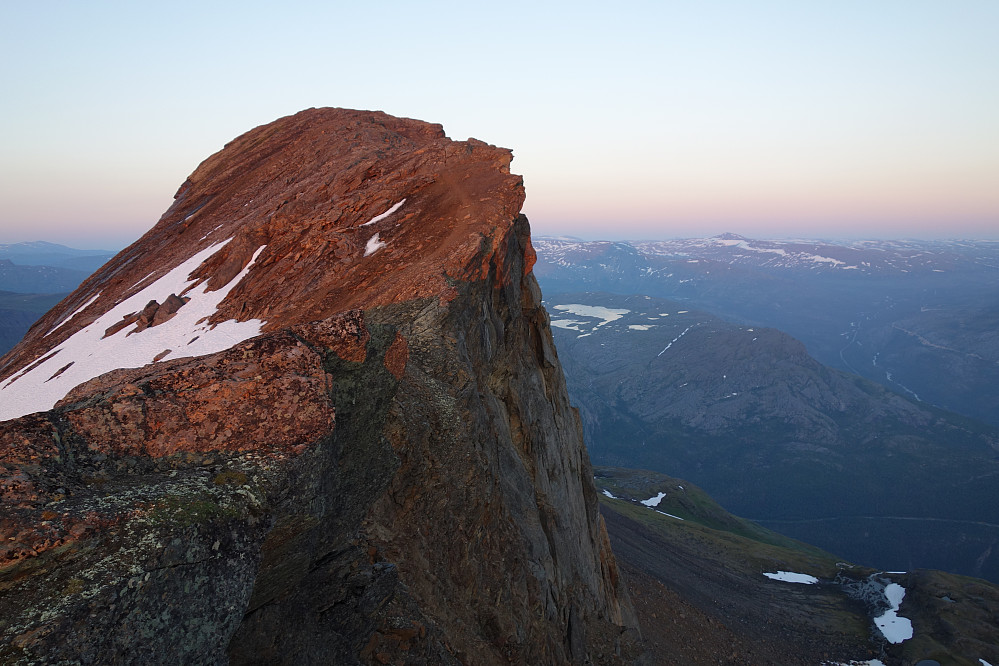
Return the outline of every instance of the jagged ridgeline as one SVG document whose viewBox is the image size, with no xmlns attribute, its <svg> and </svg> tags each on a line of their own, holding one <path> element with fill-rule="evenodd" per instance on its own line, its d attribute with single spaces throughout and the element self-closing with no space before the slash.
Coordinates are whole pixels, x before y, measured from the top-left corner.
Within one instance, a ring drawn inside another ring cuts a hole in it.
<svg viewBox="0 0 999 666">
<path fill-rule="evenodd" d="M 521 178 L 510 173 L 511 152 L 477 141 L 451 142 L 440 126 L 368 112 L 316 108 L 255 128 L 204 161 L 183 184 L 159 222 L 40 319 L 0 364 L 0 663 L 327 663 L 498 664 L 629 663 L 637 657 L 634 617 L 606 538 L 577 416 L 571 408 L 536 283 Z"/>
</svg>

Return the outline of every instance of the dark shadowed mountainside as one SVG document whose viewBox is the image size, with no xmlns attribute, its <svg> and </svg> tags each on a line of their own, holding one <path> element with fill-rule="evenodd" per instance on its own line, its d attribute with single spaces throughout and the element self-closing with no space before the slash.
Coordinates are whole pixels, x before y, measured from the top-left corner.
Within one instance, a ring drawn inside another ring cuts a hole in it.
<svg viewBox="0 0 999 666">
<path fill-rule="evenodd" d="M 0 355 L 5 353 L 20 341 L 33 323 L 63 298 L 66 294 L 29 294 L 0 291 Z"/>
</svg>

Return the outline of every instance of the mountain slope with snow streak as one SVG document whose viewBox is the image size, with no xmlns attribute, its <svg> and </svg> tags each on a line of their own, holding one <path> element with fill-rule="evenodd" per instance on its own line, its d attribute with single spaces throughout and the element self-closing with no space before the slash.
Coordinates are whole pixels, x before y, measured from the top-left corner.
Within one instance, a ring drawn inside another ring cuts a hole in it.
<svg viewBox="0 0 999 666">
<path fill-rule="evenodd" d="M 438 125 L 366 111 L 310 109 L 248 131 L 205 160 L 178 190 L 174 203 L 143 237 L 113 258 L 36 323 L 0 363 L 0 532 L 0 662 L 5 663 L 144 663 L 410 663 L 414 664 L 635 663 L 641 652 L 633 611 L 606 537 L 577 414 L 571 408 L 536 280 L 522 178 L 510 172 L 511 152 L 473 139 L 452 142 Z"/>
</svg>

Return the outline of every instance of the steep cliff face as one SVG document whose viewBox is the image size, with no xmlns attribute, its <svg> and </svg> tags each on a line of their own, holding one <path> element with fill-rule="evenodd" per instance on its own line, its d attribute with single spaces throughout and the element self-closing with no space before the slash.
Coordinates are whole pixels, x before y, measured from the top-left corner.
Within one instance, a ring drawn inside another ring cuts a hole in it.
<svg viewBox="0 0 999 666">
<path fill-rule="evenodd" d="M 75 658 L 84 663 L 625 663 L 637 658 L 633 615 L 604 532 L 578 419 L 570 405 L 536 282 L 520 177 L 509 174 L 510 152 L 472 140 L 454 143 L 435 125 L 373 113 L 325 109 L 303 112 L 248 132 L 205 161 L 186 182 L 160 222 L 35 325 L 26 340 L 0 361 L 0 454 L 0 661 L 26 664 Z"/>
</svg>

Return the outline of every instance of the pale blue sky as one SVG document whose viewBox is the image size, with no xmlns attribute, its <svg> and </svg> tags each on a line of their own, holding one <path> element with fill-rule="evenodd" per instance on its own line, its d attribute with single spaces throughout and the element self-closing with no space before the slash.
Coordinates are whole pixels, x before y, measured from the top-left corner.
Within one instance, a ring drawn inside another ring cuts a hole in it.
<svg viewBox="0 0 999 666">
<path fill-rule="evenodd" d="M 589 237 L 673 237 L 735 232 L 751 236 L 999 237 L 999 2 L 992 0 L 684 2 L 506 2 L 480 7 L 468 2 L 270 3 L 1 2 L 0 24 L 0 242 L 41 238 L 85 246 L 119 246 L 140 236 L 168 206 L 177 187 L 202 159 L 252 127 L 311 106 L 367 108 L 441 123 L 451 138 L 475 137 L 514 149 L 513 170 L 526 176 L 528 213 L 536 233 L 566 233 Z"/>
</svg>

